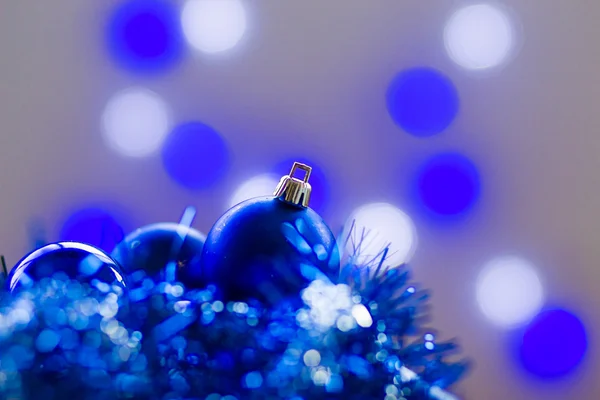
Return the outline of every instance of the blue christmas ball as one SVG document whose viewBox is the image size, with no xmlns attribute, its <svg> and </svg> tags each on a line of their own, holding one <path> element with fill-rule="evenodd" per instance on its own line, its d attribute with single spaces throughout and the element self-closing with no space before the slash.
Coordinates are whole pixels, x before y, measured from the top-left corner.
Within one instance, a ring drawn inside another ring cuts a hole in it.
<svg viewBox="0 0 600 400">
<path fill-rule="evenodd" d="M 228 300 L 240 300 L 257 299 L 263 301 L 276 302 L 285 297 L 296 295 L 312 280 L 319 276 L 331 277 L 339 275 L 339 254 L 334 235 L 320 216 L 310 208 L 290 204 L 277 197 L 268 196 L 251 199 L 234 206 L 219 219 L 208 234 L 202 256 L 202 268 L 208 282 L 216 284 L 222 290 L 224 298 Z"/>
<path fill-rule="evenodd" d="M 124 293 L 127 288 L 126 282 L 118 265 L 103 251 L 93 246 L 77 242 L 60 242 L 46 245 L 28 254 L 12 268 L 6 279 L 6 287 L 11 292 L 32 287 L 36 283 L 45 278 L 56 278 L 77 280 L 104 289 L 108 285 L 120 287 Z"/>
<path fill-rule="evenodd" d="M 205 236 L 195 229 L 187 226 L 175 223 L 154 223 L 138 229 L 126 236 L 124 240 L 114 249 L 111 254 L 128 276 L 142 269 L 149 277 L 180 281 L 188 288 L 198 288 L 203 286 L 200 267 L 200 259 L 205 240 Z"/>
</svg>

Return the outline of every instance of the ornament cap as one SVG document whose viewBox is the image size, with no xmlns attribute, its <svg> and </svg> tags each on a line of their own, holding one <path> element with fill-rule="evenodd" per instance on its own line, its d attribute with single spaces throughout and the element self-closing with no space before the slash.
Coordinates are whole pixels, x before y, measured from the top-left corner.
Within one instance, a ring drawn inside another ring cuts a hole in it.
<svg viewBox="0 0 600 400">
<path fill-rule="evenodd" d="M 312 168 L 309 166 L 295 161 L 289 174 L 282 177 L 274 192 L 274 196 L 285 202 L 304 208 L 308 207 L 311 193 L 311 186 L 308 182 Z M 296 170 L 302 170 L 306 172 L 303 180 L 294 177 Z"/>
</svg>

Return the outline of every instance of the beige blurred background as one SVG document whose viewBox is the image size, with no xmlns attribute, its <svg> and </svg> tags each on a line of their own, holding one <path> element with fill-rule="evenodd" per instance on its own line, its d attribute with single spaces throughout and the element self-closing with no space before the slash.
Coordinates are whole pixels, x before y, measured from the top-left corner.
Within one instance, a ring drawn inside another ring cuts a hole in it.
<svg viewBox="0 0 600 400">
<path fill-rule="evenodd" d="M 458 337 L 464 354 L 476 362 L 470 374 L 453 389 L 461 398 L 475 400 L 600 399 L 600 352 L 596 345 L 600 323 L 600 247 L 598 241 L 600 190 L 598 185 L 600 112 L 599 2 L 580 0 L 504 1 L 519 28 L 519 50 L 511 61 L 491 73 L 473 74 L 455 65 L 444 51 L 443 26 L 453 10 L 466 2 L 401 0 L 247 1 L 248 29 L 242 46 L 226 56 L 210 57 L 190 51 L 170 73 L 139 77 L 114 65 L 101 42 L 106 17 L 116 2 L 4 0 L 0 3 L 0 249 L 11 266 L 32 247 L 28 226 L 34 217 L 41 222 L 49 239 L 55 239 L 61 223 L 73 208 L 92 203 L 115 205 L 130 217 L 132 227 L 152 222 L 177 220 L 188 204 L 199 209 L 194 226 L 205 233 L 226 208 L 229 197 L 239 183 L 281 159 L 303 153 L 318 161 L 331 183 L 330 201 L 325 218 L 334 228 L 340 227 L 353 208 L 370 201 L 387 201 L 411 214 L 418 234 L 418 247 L 411 262 L 416 280 L 433 291 L 431 324 L 444 339 Z M 540 381 L 522 372 L 510 356 L 506 345 L 507 333 L 485 320 L 475 300 L 475 279 L 487 260 L 506 253 L 518 253 L 537 267 L 549 302 L 575 310 L 588 328 L 589 347 L 584 361 L 572 375 L 556 381 Z M 112 94 L 134 84 L 157 92 L 172 106 L 175 120 L 201 119 L 226 135 L 234 158 L 227 178 L 209 190 L 191 191 L 179 187 L 163 172 L 159 156 L 133 160 L 109 150 L 100 136 L 101 111 Z M 415 164 L 431 153 L 456 149 L 476 162 L 482 178 L 482 199 L 461 223 L 441 224 L 413 213 L 402 191 Z M 411 137 L 394 125 L 386 112 L 384 94 L 390 79 L 400 70 L 414 66 L 430 66 L 444 72 L 455 84 L 461 100 L 460 114 L 448 130 L 430 138 Z"/>
</svg>

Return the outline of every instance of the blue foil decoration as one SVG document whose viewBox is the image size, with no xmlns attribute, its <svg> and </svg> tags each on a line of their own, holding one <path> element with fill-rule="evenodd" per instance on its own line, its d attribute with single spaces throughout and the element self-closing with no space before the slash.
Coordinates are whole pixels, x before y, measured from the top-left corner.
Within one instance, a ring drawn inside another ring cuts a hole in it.
<svg viewBox="0 0 600 400">
<path fill-rule="evenodd" d="M 346 266 L 338 283 L 316 279 L 301 292 L 302 306 L 296 307 L 294 301 L 282 301 L 275 305 L 256 302 L 224 302 L 216 297 L 217 287 L 186 291 L 181 284 L 155 281 L 144 289 L 147 293 L 131 310 L 147 307 L 147 314 L 131 313 L 126 320 L 119 319 L 116 312 L 118 296 L 113 292 L 103 293 L 93 287 L 71 280 L 49 279 L 4 301 L 0 321 L 0 373 L 8 378 L 0 381 L 0 395 L 4 397 L 58 399 L 75 393 L 82 399 L 134 398 L 143 399 L 375 399 L 448 400 L 456 399 L 444 389 L 461 378 L 467 367 L 467 362 L 448 363 L 444 357 L 456 350 L 454 343 L 437 343 L 432 331 L 420 327 L 428 295 L 408 283 L 408 274 L 405 267 L 377 272 Z M 129 321 L 136 319 L 142 325 L 148 317 L 157 322 L 146 334 L 131 328 Z"/>
<path fill-rule="evenodd" d="M 147 275 L 143 268 L 129 275 L 129 307 L 123 307 L 123 289 L 117 285 L 98 285 L 62 274 L 55 274 L 36 281 L 13 293 L 3 292 L 0 305 L 0 398 L 55 400 L 76 394 L 78 399 L 199 399 L 216 400 L 311 399 L 456 400 L 446 389 L 462 377 L 468 368 L 467 361 L 448 362 L 446 357 L 457 350 L 454 342 L 436 342 L 434 331 L 423 326 L 429 294 L 410 283 L 408 269 L 403 265 L 392 269 L 384 268 L 385 251 L 380 263 L 365 267 L 346 263 L 335 273 L 320 273 L 330 267 L 322 264 L 336 249 L 329 247 L 324 258 L 321 251 L 301 251 L 305 246 L 296 244 L 304 270 L 318 273 L 303 276 L 304 285 L 296 291 L 296 284 L 282 288 L 278 302 L 247 299 L 225 300 L 220 293 L 228 293 L 215 285 L 190 290 L 177 281 L 166 281 Z M 287 233 L 283 242 L 273 241 L 272 246 L 289 246 L 296 234 L 309 243 L 310 231 L 299 222 L 279 221 L 278 225 L 290 223 L 297 233 Z M 289 251 L 285 248 L 271 250 L 275 254 Z M 265 200 L 258 198 L 257 203 L 264 207 Z"/>
</svg>

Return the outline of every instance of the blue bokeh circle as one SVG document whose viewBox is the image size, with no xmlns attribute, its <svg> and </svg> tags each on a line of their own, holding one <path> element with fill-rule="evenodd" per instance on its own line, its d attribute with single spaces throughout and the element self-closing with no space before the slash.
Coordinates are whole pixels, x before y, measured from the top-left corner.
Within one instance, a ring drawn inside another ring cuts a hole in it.
<svg viewBox="0 0 600 400">
<path fill-rule="evenodd" d="M 60 228 L 59 237 L 60 241 L 71 241 L 80 242 L 91 245 L 107 252 L 112 251 L 117 244 L 124 238 L 124 232 L 120 222 L 106 210 L 94 207 L 89 207 L 77 210 L 67 217 Z"/>
<path fill-rule="evenodd" d="M 121 67 L 134 72 L 143 73 L 153 73 L 165 71 L 175 65 L 180 59 L 184 49 L 183 36 L 177 9 L 174 3 L 166 0 L 128 0 L 119 3 L 109 17 L 106 27 L 105 38 L 109 54 L 116 63 Z"/>
<path fill-rule="evenodd" d="M 539 377 L 548 379 L 559 378 L 573 371 L 584 358 L 587 348 L 588 341 L 585 327 L 581 320 L 573 313 L 562 308 L 543 310 L 525 329 L 521 338 L 519 349 L 519 357 L 524 368 L 531 373 Z"/>
<path fill-rule="evenodd" d="M 201 122 L 192 121 L 179 125 L 167 136 L 162 148 L 162 160 L 164 169 L 173 180 L 182 186 L 194 190 L 205 189 L 212 186 L 224 177 L 229 168 L 230 162 L 230 155 L 228 146 L 225 140 L 215 129 Z"/>
<path fill-rule="evenodd" d="M 396 124 L 408 133 L 415 136 L 424 137 L 435 135 L 447 129 L 459 112 L 459 98 L 457 90 L 451 80 L 442 73 L 432 68 L 424 67 L 417 67 L 402 71 L 392 79 L 387 91 L 387 108 L 390 115 Z"/>
<path fill-rule="evenodd" d="M 423 206 L 435 214 L 446 216 L 456 216 L 466 212 L 474 206 L 480 196 L 481 188 L 480 176 L 476 167 L 471 160 L 459 153 L 441 153 L 432 157 L 423 164 L 417 175 L 417 194 Z"/>
</svg>

